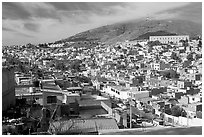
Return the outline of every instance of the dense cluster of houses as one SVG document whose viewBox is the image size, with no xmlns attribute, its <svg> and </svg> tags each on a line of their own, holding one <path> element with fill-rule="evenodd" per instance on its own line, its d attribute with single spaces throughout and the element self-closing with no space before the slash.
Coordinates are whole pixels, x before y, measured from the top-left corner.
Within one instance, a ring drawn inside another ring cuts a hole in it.
<svg viewBox="0 0 204 137">
<path fill-rule="evenodd" d="M 15 72 L 16 90 L 16 97 L 19 99 L 25 98 L 29 100 L 35 96 L 35 101 L 44 106 L 48 106 L 56 104 L 61 106 L 60 111 L 56 109 L 58 115 L 66 114 L 70 116 L 79 115 L 79 108 L 84 106 L 88 107 L 93 106 L 92 101 L 82 101 L 83 96 L 95 95 L 95 106 L 103 106 L 110 116 L 120 122 L 120 120 L 114 116 L 110 101 L 107 101 L 107 98 L 100 98 L 98 95 L 104 94 L 111 98 L 118 100 L 123 104 L 117 107 L 126 108 L 125 104 L 132 100 L 135 108 L 135 114 L 140 115 L 136 109 L 143 111 L 145 110 L 160 117 L 162 113 L 168 113 L 174 106 L 178 106 L 183 109 L 189 118 L 202 119 L 202 51 L 201 40 L 188 40 L 190 39 L 173 43 L 163 44 L 159 42 L 154 42 L 147 40 L 140 40 L 120 42 L 112 45 L 107 45 L 103 43 L 97 43 L 93 46 L 65 46 L 62 44 L 52 44 L 47 47 L 41 47 L 32 45 L 8 47 L 3 47 L 3 64 L 9 61 L 15 65 L 20 62 L 23 68 L 27 68 L 25 72 Z M 34 81 L 38 81 L 36 88 L 31 87 Z M 69 112 L 62 111 L 67 105 Z M 18 60 L 17 62 L 12 61 L 11 58 Z M 119 113 L 121 118 L 123 114 Z"/>
</svg>

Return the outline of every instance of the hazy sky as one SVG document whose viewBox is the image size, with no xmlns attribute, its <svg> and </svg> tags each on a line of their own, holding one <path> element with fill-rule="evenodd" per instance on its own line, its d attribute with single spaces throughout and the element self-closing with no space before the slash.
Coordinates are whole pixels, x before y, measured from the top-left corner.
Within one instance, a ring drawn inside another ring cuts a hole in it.
<svg viewBox="0 0 204 137">
<path fill-rule="evenodd" d="M 3 45 L 23 44 L 30 43 L 53 42 L 70 36 L 83 31 L 105 25 L 127 20 L 136 19 L 149 16 L 155 19 L 173 19 L 171 18 L 190 20 L 202 24 L 202 2 L 197 3 L 171 2 L 157 3 L 143 2 L 145 3 L 137 2 L 124 2 L 120 3 L 112 2 L 91 3 L 75 2 L 44 3 L 38 2 L 33 3 L 29 2 L 20 3 L 20 2 L 13 3 L 9 2 L 3 2 L 2 7 L 2 35 Z"/>
</svg>

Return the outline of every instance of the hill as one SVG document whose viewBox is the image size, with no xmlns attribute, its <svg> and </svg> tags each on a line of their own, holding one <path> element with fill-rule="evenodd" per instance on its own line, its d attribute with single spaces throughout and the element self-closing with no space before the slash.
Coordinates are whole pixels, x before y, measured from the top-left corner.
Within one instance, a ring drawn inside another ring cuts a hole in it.
<svg viewBox="0 0 204 137">
<path fill-rule="evenodd" d="M 145 39 L 149 39 L 149 36 L 171 36 L 178 35 L 176 33 L 172 33 L 165 31 L 159 30 L 161 31 L 152 32 L 148 32 L 146 33 L 141 35 L 135 39 L 131 39 L 134 40 Z"/>
<path fill-rule="evenodd" d="M 190 37 L 193 37 L 198 35 L 202 35 L 202 26 L 201 24 L 197 24 L 193 22 L 181 20 L 133 20 L 135 21 L 131 21 L 120 23 L 104 26 L 90 30 L 83 32 L 62 40 L 63 41 L 99 41 L 110 44 L 117 43 L 115 42 L 121 41 L 139 39 L 146 39 L 151 35 L 158 35 L 156 34 L 163 35 L 190 35 Z"/>
</svg>

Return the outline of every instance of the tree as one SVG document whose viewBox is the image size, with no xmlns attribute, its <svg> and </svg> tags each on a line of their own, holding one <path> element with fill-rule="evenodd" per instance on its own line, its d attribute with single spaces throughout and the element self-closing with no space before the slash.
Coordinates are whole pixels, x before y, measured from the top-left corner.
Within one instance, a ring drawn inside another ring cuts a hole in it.
<svg viewBox="0 0 204 137">
<path fill-rule="evenodd" d="M 189 61 L 193 61 L 194 59 L 193 58 L 193 54 L 191 53 L 189 54 L 188 54 L 187 58 Z"/>
<path fill-rule="evenodd" d="M 186 116 L 187 114 L 183 108 L 179 106 L 175 105 L 177 106 L 173 106 L 171 109 L 171 111 L 172 115 L 177 117 L 182 116 Z"/>
<path fill-rule="evenodd" d="M 76 70 L 76 71 L 80 71 L 80 69 L 82 61 L 80 60 L 76 60 L 72 62 L 70 66 L 70 68 Z"/>
<path fill-rule="evenodd" d="M 142 48 L 142 47 L 138 42 L 137 44 L 133 46 L 138 47 Z"/>
<path fill-rule="evenodd" d="M 171 57 L 172 59 L 176 60 L 180 60 L 180 59 L 175 52 L 172 52 Z"/>
<path fill-rule="evenodd" d="M 39 69 L 39 67 L 35 64 L 34 63 L 30 69 L 30 71 L 33 71 L 31 72 L 36 73 Z"/>
<path fill-rule="evenodd" d="M 152 52 L 153 49 L 152 46 L 149 46 L 148 49 L 148 53 Z"/>
<path fill-rule="evenodd" d="M 200 39 L 199 42 L 198 47 L 202 47 L 202 43 Z"/>
<path fill-rule="evenodd" d="M 164 110 L 166 114 L 171 115 L 172 113 L 171 114 L 171 109 L 169 108 L 167 108 Z"/>
<path fill-rule="evenodd" d="M 139 66 L 136 66 L 135 69 L 138 70 L 139 68 Z"/>
<path fill-rule="evenodd" d="M 152 47 L 158 45 L 162 45 L 162 43 L 161 42 L 157 40 L 158 41 L 149 41 L 147 44 Z"/>
<path fill-rule="evenodd" d="M 202 54 L 196 54 L 195 58 L 196 58 L 197 61 L 199 59 L 202 58 Z"/>
<path fill-rule="evenodd" d="M 179 78 L 179 74 L 176 73 L 176 71 L 170 70 L 169 69 L 170 77 L 171 78 Z"/>
<path fill-rule="evenodd" d="M 42 70 L 38 69 L 36 73 L 36 74 L 38 78 L 42 78 L 43 77 L 43 73 Z"/>
<path fill-rule="evenodd" d="M 202 118 L 202 112 L 201 111 L 197 111 L 196 114 L 197 118 L 203 119 Z"/>
<path fill-rule="evenodd" d="M 160 117 L 163 121 L 165 117 L 165 113 L 163 111 L 160 115 Z"/>
<path fill-rule="evenodd" d="M 162 75 L 167 78 L 178 78 L 179 76 L 180 75 L 175 72 L 177 71 L 171 70 L 165 70 L 167 71 L 162 71 L 161 74 Z"/>
<path fill-rule="evenodd" d="M 38 44 L 39 47 L 44 48 L 50 48 L 47 46 L 49 45 L 45 43 L 43 44 Z"/>
<path fill-rule="evenodd" d="M 20 63 L 18 67 L 19 67 L 20 72 L 27 73 L 28 73 L 29 69 L 29 68 L 21 63 Z"/>
<path fill-rule="evenodd" d="M 183 68 L 185 68 L 191 65 L 191 61 L 187 60 L 189 61 L 184 61 L 183 64 Z"/>
<path fill-rule="evenodd" d="M 66 70 L 66 67 L 64 63 L 62 62 L 56 62 L 55 68 L 59 70 Z"/>
</svg>

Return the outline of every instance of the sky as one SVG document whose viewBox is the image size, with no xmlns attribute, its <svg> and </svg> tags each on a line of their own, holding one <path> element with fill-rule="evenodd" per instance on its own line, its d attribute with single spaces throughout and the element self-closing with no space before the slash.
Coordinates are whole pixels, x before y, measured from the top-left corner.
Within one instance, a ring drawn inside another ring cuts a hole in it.
<svg viewBox="0 0 204 137">
<path fill-rule="evenodd" d="M 185 2 L 147 2 L 141 3 L 143 2 L 43 2 L 33 2 L 35 3 L 27 2 L 2 2 L 2 37 L 3 45 L 14 45 L 30 43 L 37 44 L 39 43 L 52 42 L 65 38 L 84 31 L 102 26 L 124 21 L 150 17 L 154 19 L 180 19 L 193 21 L 197 23 L 202 24 L 202 2 L 195 2 L 191 3 Z"/>
</svg>

